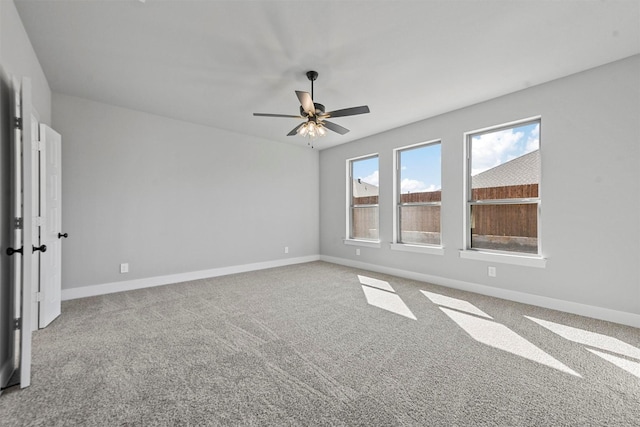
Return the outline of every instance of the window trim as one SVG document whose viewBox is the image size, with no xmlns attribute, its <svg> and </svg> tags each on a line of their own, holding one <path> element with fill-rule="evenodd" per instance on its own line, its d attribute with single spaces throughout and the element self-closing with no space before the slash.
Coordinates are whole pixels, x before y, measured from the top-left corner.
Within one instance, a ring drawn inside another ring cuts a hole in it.
<svg viewBox="0 0 640 427">
<path fill-rule="evenodd" d="M 443 255 L 442 222 L 442 216 L 440 222 L 441 228 L 440 245 L 430 244 L 404 243 L 400 241 L 400 215 L 399 213 L 401 206 L 439 206 L 442 214 L 442 201 L 438 202 L 409 203 L 401 204 L 400 202 L 401 192 L 399 174 L 401 170 L 400 159 L 401 152 L 408 150 L 430 145 L 439 144 L 442 150 L 442 138 L 429 140 L 400 147 L 393 149 L 394 169 L 393 178 L 394 198 L 393 219 L 393 239 L 389 249 L 399 251 L 425 253 L 430 254 Z"/>
<path fill-rule="evenodd" d="M 346 159 L 346 212 L 346 224 L 345 237 L 343 240 L 344 244 L 380 248 L 380 204 L 378 198 L 378 204 L 374 205 L 352 205 L 353 177 L 353 162 L 373 158 L 378 158 L 378 170 L 379 172 L 380 157 L 379 153 L 376 152 L 365 155 Z M 374 239 L 354 238 L 352 235 L 352 209 L 355 207 L 374 207 L 374 206 L 378 208 L 378 239 Z"/>
<path fill-rule="evenodd" d="M 523 266 L 528 267 L 546 268 L 547 259 L 540 256 L 527 256 L 520 253 L 500 252 L 490 252 L 474 249 L 470 250 L 459 250 L 459 258 L 495 263 L 499 263 Z"/>
<path fill-rule="evenodd" d="M 471 158 L 471 143 L 473 137 L 535 123 L 540 124 L 540 150 L 542 145 L 542 116 L 538 115 L 519 120 L 465 132 L 463 136 L 464 150 L 463 154 L 464 158 L 463 179 L 464 186 L 463 197 L 464 215 L 463 228 L 463 244 L 459 254 L 462 258 L 544 268 L 546 264 L 546 259 L 543 255 L 542 238 L 542 183 L 543 179 L 541 166 L 537 198 L 522 198 L 487 200 L 472 200 Z M 533 254 L 521 252 L 495 250 L 471 247 L 471 207 L 475 205 L 510 205 L 512 204 L 537 204 L 537 253 Z"/>
<path fill-rule="evenodd" d="M 434 255 L 444 255 L 444 246 L 440 245 L 439 246 L 433 245 L 421 245 L 405 243 L 390 243 L 390 249 L 394 251 L 398 251 L 407 252 L 427 254 Z"/>
<path fill-rule="evenodd" d="M 343 241 L 344 245 L 357 246 L 375 248 L 380 248 L 381 244 L 380 240 L 368 240 L 348 238 L 344 238 Z"/>
</svg>

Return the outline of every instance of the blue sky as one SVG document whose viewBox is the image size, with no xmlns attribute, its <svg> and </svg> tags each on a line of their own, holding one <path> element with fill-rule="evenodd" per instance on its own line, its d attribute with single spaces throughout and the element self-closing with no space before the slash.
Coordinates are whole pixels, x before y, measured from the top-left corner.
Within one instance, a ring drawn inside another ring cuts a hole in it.
<svg viewBox="0 0 640 427">
<path fill-rule="evenodd" d="M 485 133 L 472 138 L 471 147 L 471 162 L 472 176 L 526 154 L 539 148 L 539 122 L 525 125 L 494 132 Z M 401 193 L 411 192 L 432 191 L 441 189 L 441 144 L 432 144 L 414 149 L 408 149 L 401 152 Z M 379 176 L 378 157 L 353 162 L 353 177 L 379 187 Z"/>
<path fill-rule="evenodd" d="M 356 179 L 360 178 L 364 182 L 377 186 L 379 186 L 378 159 L 377 157 L 354 161 L 353 164 L 353 178 Z"/>
<path fill-rule="evenodd" d="M 535 150 L 539 148 L 539 122 L 490 133 L 486 133 L 472 138 L 471 146 L 471 172 L 472 176 L 514 159 Z"/>
<path fill-rule="evenodd" d="M 440 144 L 431 144 L 431 145 L 405 150 L 401 152 L 401 189 L 402 193 L 428 191 L 434 191 L 440 189 L 441 185 L 441 151 Z M 359 178 L 363 181 L 373 185 L 379 186 L 378 158 L 372 158 L 353 162 L 353 173 L 355 179 Z"/>
<path fill-rule="evenodd" d="M 400 179 L 401 193 L 412 193 L 430 191 L 435 191 L 441 189 L 441 144 L 438 143 L 411 149 L 403 150 L 400 154 Z"/>
</svg>

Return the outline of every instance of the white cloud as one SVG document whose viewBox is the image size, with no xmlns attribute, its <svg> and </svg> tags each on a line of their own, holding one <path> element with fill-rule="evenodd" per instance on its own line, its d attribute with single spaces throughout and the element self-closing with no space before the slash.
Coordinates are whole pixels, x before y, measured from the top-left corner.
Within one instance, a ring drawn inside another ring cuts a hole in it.
<svg viewBox="0 0 640 427">
<path fill-rule="evenodd" d="M 515 132 L 513 128 L 506 130 L 484 134 L 473 138 L 472 143 L 472 176 L 499 165 L 522 154 L 517 152 L 517 144 L 521 141 L 524 136 L 524 131 Z"/>
<path fill-rule="evenodd" d="M 439 189 L 434 183 L 428 186 L 423 182 L 418 180 L 414 180 L 405 178 L 401 182 L 401 193 L 406 194 L 406 193 L 427 192 L 435 191 Z"/>
<path fill-rule="evenodd" d="M 536 138 L 539 137 L 540 125 L 538 122 L 535 127 L 531 130 L 531 136 Z"/>
<path fill-rule="evenodd" d="M 539 122 L 532 130 L 528 139 L 525 146 L 525 154 L 536 150 L 539 149 L 539 129 L 540 127 Z"/>
<path fill-rule="evenodd" d="M 366 177 L 362 178 L 361 177 L 361 181 L 375 186 L 379 186 L 379 171 L 377 170 L 371 174 Z"/>
</svg>

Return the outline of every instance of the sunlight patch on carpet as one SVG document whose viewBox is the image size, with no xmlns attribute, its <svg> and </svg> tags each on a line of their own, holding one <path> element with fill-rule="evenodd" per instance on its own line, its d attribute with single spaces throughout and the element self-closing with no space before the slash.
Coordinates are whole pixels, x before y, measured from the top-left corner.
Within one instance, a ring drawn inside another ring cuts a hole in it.
<svg viewBox="0 0 640 427">
<path fill-rule="evenodd" d="M 610 362 L 620 368 L 626 371 L 639 378 L 640 378 L 640 363 L 626 359 L 606 353 L 591 349 L 587 348 L 587 350 L 596 355 Z"/>
<path fill-rule="evenodd" d="M 640 360 L 640 349 L 639 349 L 616 338 L 601 334 L 560 324 L 554 322 L 543 320 L 528 316 L 523 316 L 542 326 L 560 336 L 568 340 L 581 344 L 619 354 Z"/>
<path fill-rule="evenodd" d="M 465 312 L 471 314 L 473 314 L 490 319 L 493 318 L 472 304 L 467 301 L 450 297 L 421 290 L 421 292 L 435 304 L 441 306 L 450 308 Z"/>
<path fill-rule="evenodd" d="M 417 320 L 413 313 L 411 311 L 398 295 L 382 290 L 363 285 L 362 288 L 368 304 L 405 317 L 415 320 Z"/>
<path fill-rule="evenodd" d="M 550 367 L 581 378 L 581 375 L 577 373 L 533 344 L 503 325 L 494 321 L 488 320 L 442 307 L 439 308 L 475 340 L 483 344 L 496 348 Z"/>
<path fill-rule="evenodd" d="M 376 288 L 391 292 L 395 292 L 391 285 L 386 281 L 381 280 L 365 276 L 358 275 L 359 280 L 361 284 L 370 286 Z"/>
</svg>

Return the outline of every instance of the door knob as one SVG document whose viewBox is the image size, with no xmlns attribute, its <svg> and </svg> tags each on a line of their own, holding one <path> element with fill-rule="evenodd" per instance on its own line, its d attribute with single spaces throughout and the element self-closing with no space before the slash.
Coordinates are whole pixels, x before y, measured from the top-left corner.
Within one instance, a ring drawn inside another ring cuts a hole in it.
<svg viewBox="0 0 640 427">
<path fill-rule="evenodd" d="M 33 246 L 32 252 L 38 251 L 45 252 L 46 252 L 47 248 L 44 244 L 39 247 Z"/>
<path fill-rule="evenodd" d="M 23 252 L 23 248 L 16 249 L 9 247 L 8 249 L 7 247 L 6 254 L 9 256 L 13 255 L 14 253 L 18 253 L 22 254 Z"/>
<path fill-rule="evenodd" d="M 68 233 L 58 233 L 58 237 L 59 239 L 65 237 L 63 238 L 68 238 Z"/>
</svg>

